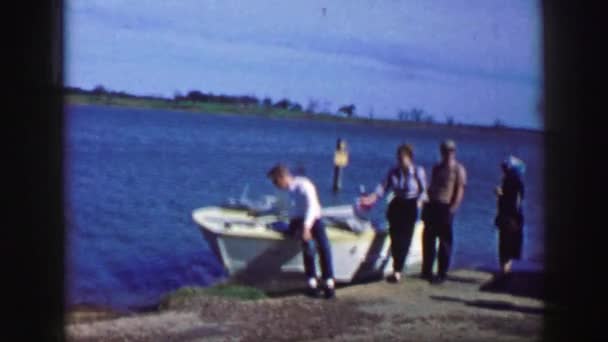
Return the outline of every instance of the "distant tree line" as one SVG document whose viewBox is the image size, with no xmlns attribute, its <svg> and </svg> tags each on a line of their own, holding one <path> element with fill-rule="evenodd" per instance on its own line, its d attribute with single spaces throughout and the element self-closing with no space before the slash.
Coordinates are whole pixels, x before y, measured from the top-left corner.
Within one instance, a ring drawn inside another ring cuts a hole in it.
<svg viewBox="0 0 608 342">
<path fill-rule="evenodd" d="M 76 87 L 64 87 L 65 92 L 69 94 L 78 94 L 85 95 L 90 94 L 98 96 L 108 96 L 122 98 L 134 98 L 154 100 L 163 100 L 167 101 L 168 99 L 155 96 L 143 96 L 130 94 L 123 91 L 116 91 L 108 90 L 101 85 L 96 85 L 91 91 Z"/>
<path fill-rule="evenodd" d="M 397 119 L 401 121 L 418 122 L 434 123 L 435 119 L 432 115 L 427 113 L 422 109 L 415 107 L 408 110 L 399 109 L 397 113 Z"/>
<path fill-rule="evenodd" d="M 186 101 L 206 103 L 216 103 L 238 105 L 246 107 L 255 106 L 301 112 L 312 114 L 330 114 L 329 109 L 330 104 L 327 100 L 320 104 L 316 99 L 310 99 L 307 106 L 305 108 L 298 103 L 285 98 L 273 102 L 271 98 L 267 97 L 260 99 L 254 96 L 249 95 L 245 96 L 233 96 L 221 94 L 217 95 L 210 93 L 206 93 L 196 90 L 189 91 L 186 95 L 176 92 L 172 98 L 168 98 L 157 96 L 143 96 L 135 95 L 122 91 L 115 91 L 109 90 L 101 85 L 97 85 L 91 91 L 76 87 L 63 87 L 67 94 L 91 95 L 125 98 L 132 98 L 167 101 L 176 103 Z M 402 109 L 397 110 L 397 120 L 401 121 L 432 124 L 436 122 L 434 116 L 417 107 L 414 107 L 408 110 Z M 348 118 L 352 118 L 357 116 L 355 104 L 346 104 L 339 106 L 335 115 L 343 115 Z M 448 126 L 461 125 L 455 121 L 454 116 L 446 116 L 445 124 Z M 493 128 L 506 128 L 506 124 L 501 119 L 496 119 L 493 124 Z M 371 107 L 367 116 L 371 120 L 375 116 L 373 108 Z M 539 111 L 544 110 L 543 102 L 539 101 Z"/>
<path fill-rule="evenodd" d="M 402 109 L 397 110 L 397 119 L 400 121 L 412 122 L 421 123 L 434 124 L 438 123 L 438 122 L 433 115 L 418 107 L 414 107 L 408 110 Z M 455 120 L 454 116 L 450 115 L 446 115 L 444 125 L 451 126 L 458 126 L 463 125 Z"/>
<path fill-rule="evenodd" d="M 76 87 L 64 87 L 65 91 L 70 94 L 90 94 L 100 96 L 108 96 L 124 98 L 135 98 L 159 100 L 178 102 L 187 101 L 206 103 L 212 103 L 233 104 L 245 106 L 261 106 L 267 108 L 271 108 L 305 112 L 313 114 L 327 111 L 330 105 L 326 100 L 322 107 L 317 100 L 311 99 L 306 108 L 297 102 L 284 98 L 274 102 L 268 97 L 260 99 L 254 96 L 233 96 L 221 94 L 205 93 L 198 90 L 192 90 L 184 95 L 177 91 L 172 98 L 166 98 L 154 96 L 142 96 L 130 94 L 123 91 L 112 91 L 107 89 L 101 85 L 97 85 L 91 90 L 86 90 Z M 348 117 L 355 117 L 355 105 L 351 104 L 342 106 L 338 110 L 336 114 L 341 113 Z"/>
<path fill-rule="evenodd" d="M 174 95 L 173 100 L 176 101 L 185 101 L 206 102 L 210 102 L 226 104 L 232 104 L 253 105 L 258 105 L 260 102 L 256 97 L 252 96 L 230 96 L 221 94 L 219 95 L 215 95 L 211 93 L 204 93 L 198 90 L 194 90 L 189 92 L 184 96 L 178 94 Z"/>
</svg>

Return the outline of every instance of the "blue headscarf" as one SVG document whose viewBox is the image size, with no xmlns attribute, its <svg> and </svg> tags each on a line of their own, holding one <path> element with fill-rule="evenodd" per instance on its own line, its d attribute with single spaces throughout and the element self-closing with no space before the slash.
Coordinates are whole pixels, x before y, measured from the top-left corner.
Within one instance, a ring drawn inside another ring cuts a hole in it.
<svg viewBox="0 0 608 342">
<path fill-rule="evenodd" d="M 507 169 L 512 171 L 516 173 L 519 177 L 522 177 L 525 172 L 526 166 L 524 162 L 520 159 L 514 156 L 510 155 L 503 161 L 502 165 L 506 167 Z"/>
</svg>

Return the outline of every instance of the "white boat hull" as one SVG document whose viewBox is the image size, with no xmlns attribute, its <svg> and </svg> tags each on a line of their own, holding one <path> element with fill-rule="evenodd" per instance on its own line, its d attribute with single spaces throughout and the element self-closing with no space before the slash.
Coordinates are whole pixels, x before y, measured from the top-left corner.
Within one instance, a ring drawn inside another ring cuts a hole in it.
<svg viewBox="0 0 608 342">
<path fill-rule="evenodd" d="M 230 277 L 239 282 L 268 288 L 281 287 L 287 278 L 302 280 L 304 269 L 300 243 L 297 239 L 288 237 L 267 227 L 269 223 L 277 221 L 277 217 L 272 215 L 259 217 L 248 216 L 245 210 L 236 210 L 217 207 L 206 207 L 193 211 L 193 219 L 199 225 L 204 236 L 214 253 L 222 263 Z M 331 245 L 334 275 L 337 282 L 347 283 L 378 279 L 392 272 L 392 260 L 390 250 L 390 238 L 388 234 L 370 229 L 357 233 L 330 224 L 326 224 L 328 237 Z M 406 262 L 406 271 L 417 269 L 422 259 L 421 241 L 422 225 L 420 221 L 416 226 L 409 253 Z M 324 208 L 324 215 L 352 215 L 352 210 L 348 206 Z M 318 273 L 322 269 L 317 267 Z"/>
</svg>

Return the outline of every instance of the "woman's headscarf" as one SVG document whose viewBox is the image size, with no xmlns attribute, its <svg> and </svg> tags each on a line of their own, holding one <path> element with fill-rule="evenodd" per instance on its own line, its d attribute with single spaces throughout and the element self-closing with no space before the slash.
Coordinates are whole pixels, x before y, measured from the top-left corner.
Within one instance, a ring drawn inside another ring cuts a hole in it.
<svg viewBox="0 0 608 342">
<path fill-rule="evenodd" d="M 515 172 L 518 176 L 522 177 L 525 172 L 526 166 L 524 162 L 520 159 L 514 156 L 510 155 L 502 162 L 502 165 L 508 170 Z"/>
</svg>

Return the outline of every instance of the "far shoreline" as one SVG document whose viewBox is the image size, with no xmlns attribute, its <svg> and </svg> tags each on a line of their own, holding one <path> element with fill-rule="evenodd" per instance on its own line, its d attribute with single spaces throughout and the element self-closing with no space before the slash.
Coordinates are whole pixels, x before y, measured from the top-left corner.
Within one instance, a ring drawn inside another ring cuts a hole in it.
<svg viewBox="0 0 608 342">
<path fill-rule="evenodd" d="M 206 102 L 178 101 L 162 98 L 134 97 L 128 97 L 112 95 L 74 94 L 69 92 L 63 96 L 65 106 L 94 106 L 128 108 L 147 110 L 161 110 L 173 112 L 186 112 L 207 115 L 249 116 L 273 119 L 287 120 L 298 119 L 331 122 L 379 127 L 432 129 L 438 129 L 464 132 L 505 133 L 520 133 L 536 135 L 544 135 L 546 131 L 528 128 L 505 126 L 491 126 L 457 123 L 451 124 L 435 122 L 415 121 L 404 121 L 376 118 L 366 118 L 358 116 L 350 117 L 345 117 L 329 113 L 312 113 L 304 111 L 269 108 L 265 108 L 261 106 L 246 106 L 238 104 L 226 104 L 214 102 Z"/>
</svg>

